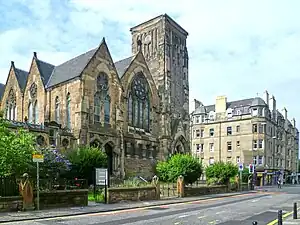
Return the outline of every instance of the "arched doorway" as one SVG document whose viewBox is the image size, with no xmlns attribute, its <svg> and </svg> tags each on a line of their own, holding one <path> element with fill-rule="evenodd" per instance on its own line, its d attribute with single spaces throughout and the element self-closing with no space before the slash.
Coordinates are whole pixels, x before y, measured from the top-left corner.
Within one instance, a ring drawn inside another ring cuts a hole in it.
<svg viewBox="0 0 300 225">
<path fill-rule="evenodd" d="M 113 159 L 114 161 L 113 147 L 110 145 L 112 144 L 106 143 L 104 146 L 105 153 L 107 154 L 107 164 L 108 172 L 111 176 L 112 175 L 114 170 L 114 166 L 113 166 L 114 164 Z"/>
</svg>

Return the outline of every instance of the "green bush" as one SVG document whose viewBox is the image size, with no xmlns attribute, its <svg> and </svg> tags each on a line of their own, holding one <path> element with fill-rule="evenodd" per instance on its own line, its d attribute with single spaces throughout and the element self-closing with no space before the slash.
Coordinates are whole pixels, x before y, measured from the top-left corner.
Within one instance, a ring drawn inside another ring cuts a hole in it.
<svg viewBox="0 0 300 225">
<path fill-rule="evenodd" d="M 231 178 L 235 177 L 238 173 L 238 167 L 230 162 L 225 163 L 223 162 L 217 162 L 213 164 L 208 166 L 205 171 L 207 180 L 215 179 L 214 180 L 215 184 L 229 184 Z"/>
<path fill-rule="evenodd" d="M 248 183 L 248 179 L 250 175 L 249 170 L 250 169 L 244 168 L 242 172 L 242 182 L 244 183 Z"/>
<path fill-rule="evenodd" d="M 185 183 L 191 184 L 192 183 L 196 181 L 201 175 L 203 171 L 202 162 L 199 162 L 199 159 L 192 157 L 194 156 L 181 154 L 177 154 L 175 155 L 174 155 L 166 161 L 164 162 L 159 162 L 157 165 L 156 170 L 160 180 L 166 182 L 176 182 L 179 176 L 182 175 L 184 178 Z"/>
<path fill-rule="evenodd" d="M 88 147 L 81 147 L 77 150 L 69 151 L 67 156 L 72 165 L 71 169 L 71 173 L 78 178 L 83 179 L 87 179 L 89 184 L 93 184 L 94 176 L 94 169 L 97 168 L 106 168 L 107 166 L 107 156 L 105 152 L 98 148 Z"/>
</svg>

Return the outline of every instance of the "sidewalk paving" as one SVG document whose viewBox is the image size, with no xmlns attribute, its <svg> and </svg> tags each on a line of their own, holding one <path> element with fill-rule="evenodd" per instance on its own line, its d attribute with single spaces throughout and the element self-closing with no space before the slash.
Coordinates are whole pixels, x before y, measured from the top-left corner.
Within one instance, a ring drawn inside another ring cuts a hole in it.
<svg viewBox="0 0 300 225">
<path fill-rule="evenodd" d="M 240 192 L 220 194 L 216 194 L 203 196 L 193 197 L 179 198 L 167 199 L 152 201 L 128 202 L 119 203 L 113 204 L 109 204 L 93 203 L 88 206 L 84 207 L 62 208 L 50 210 L 33 211 L 25 212 L 12 212 L 0 213 L 0 223 L 13 222 L 31 220 L 40 219 L 44 219 L 58 217 L 71 216 L 88 214 L 93 213 L 108 212 L 120 210 L 125 210 L 139 208 L 164 205 L 169 204 L 173 204 L 186 202 L 200 200 L 210 199 L 214 198 L 227 197 L 243 194 L 252 193 L 256 193 L 256 191 L 246 191 L 244 192 Z"/>
</svg>

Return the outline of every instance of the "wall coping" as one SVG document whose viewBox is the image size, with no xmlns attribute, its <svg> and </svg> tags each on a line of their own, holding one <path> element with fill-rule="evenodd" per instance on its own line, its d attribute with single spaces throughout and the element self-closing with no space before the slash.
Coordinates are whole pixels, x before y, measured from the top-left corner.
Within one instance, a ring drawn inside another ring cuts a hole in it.
<svg viewBox="0 0 300 225">
<path fill-rule="evenodd" d="M 119 191 L 123 192 L 130 191 L 147 190 L 154 189 L 156 188 L 153 186 L 146 186 L 142 187 L 120 187 L 108 188 L 108 191 L 116 192 Z"/>
<path fill-rule="evenodd" d="M 87 192 L 90 190 L 86 189 L 76 189 L 72 190 L 58 190 L 44 191 L 40 191 L 40 194 L 47 194 L 58 193 L 56 194 L 61 193 L 76 193 L 83 192 Z M 35 192 L 36 194 L 36 191 Z"/>
</svg>

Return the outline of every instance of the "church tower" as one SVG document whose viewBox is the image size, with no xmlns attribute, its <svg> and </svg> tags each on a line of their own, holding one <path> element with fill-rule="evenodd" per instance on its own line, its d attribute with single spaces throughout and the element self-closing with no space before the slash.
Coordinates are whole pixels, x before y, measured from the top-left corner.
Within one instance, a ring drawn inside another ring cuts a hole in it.
<svg viewBox="0 0 300 225">
<path fill-rule="evenodd" d="M 160 97 L 162 115 L 159 125 L 161 129 L 160 136 L 160 151 L 163 159 L 176 152 L 185 152 L 189 151 L 189 90 L 188 63 L 188 53 L 186 45 L 186 41 L 188 34 L 185 30 L 170 17 L 166 13 L 136 26 L 130 29 L 132 36 L 132 51 L 134 55 L 141 47 L 149 68 L 158 90 Z"/>
</svg>

